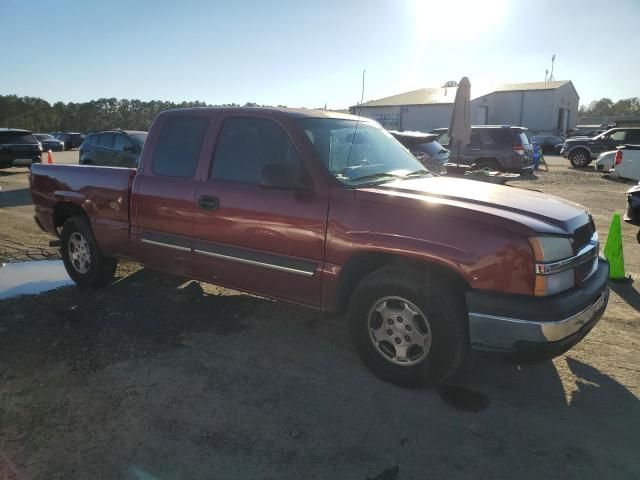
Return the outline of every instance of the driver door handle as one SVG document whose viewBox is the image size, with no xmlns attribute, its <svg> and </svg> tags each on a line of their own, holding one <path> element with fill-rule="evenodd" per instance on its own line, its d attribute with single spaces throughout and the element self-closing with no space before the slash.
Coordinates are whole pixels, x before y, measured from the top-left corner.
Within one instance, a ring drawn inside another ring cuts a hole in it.
<svg viewBox="0 0 640 480">
<path fill-rule="evenodd" d="M 198 198 L 197 204 L 198 208 L 203 210 L 214 211 L 218 209 L 219 205 L 219 201 L 218 197 L 212 196 L 203 195 Z"/>
</svg>

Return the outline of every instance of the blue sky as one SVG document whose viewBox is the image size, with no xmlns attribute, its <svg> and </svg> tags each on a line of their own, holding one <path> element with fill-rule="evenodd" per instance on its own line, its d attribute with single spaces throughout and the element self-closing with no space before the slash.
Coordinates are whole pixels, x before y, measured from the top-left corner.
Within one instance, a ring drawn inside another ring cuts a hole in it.
<svg viewBox="0 0 640 480">
<path fill-rule="evenodd" d="M 516 82 L 543 81 L 552 55 L 556 54 L 555 80 L 572 79 L 583 104 L 605 96 L 616 99 L 640 95 L 639 32 L 640 0 L 438 0 L 268 1 L 158 0 L 154 1 L 40 0 L 0 0 L 0 45 L 18 47 L 3 49 L 0 94 L 34 95 L 50 101 L 80 102 L 102 97 L 174 100 L 201 100 L 211 103 L 252 102 L 275 105 L 340 108 L 359 102 L 362 69 L 366 69 L 365 101 L 414 89 L 442 85 L 445 81 L 467 75 L 476 86 Z"/>
</svg>

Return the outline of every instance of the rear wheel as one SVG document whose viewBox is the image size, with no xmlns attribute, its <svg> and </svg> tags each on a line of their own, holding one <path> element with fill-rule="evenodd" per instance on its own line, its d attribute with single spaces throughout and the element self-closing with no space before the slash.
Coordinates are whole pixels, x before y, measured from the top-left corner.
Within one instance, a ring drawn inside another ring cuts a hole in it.
<svg viewBox="0 0 640 480">
<path fill-rule="evenodd" d="M 384 267 L 366 277 L 359 285 L 351 298 L 348 315 L 351 337 L 358 354 L 369 369 L 384 380 L 402 386 L 414 386 L 424 384 L 438 384 L 453 374 L 462 363 L 469 348 L 467 315 L 463 293 L 445 280 L 412 268 L 402 267 Z"/>
<path fill-rule="evenodd" d="M 117 264 L 115 259 L 104 255 L 99 248 L 89 225 L 85 218 L 77 216 L 69 219 L 64 223 L 61 236 L 63 261 L 68 274 L 75 283 L 83 287 L 98 287 L 110 283 L 113 278 Z"/>
<path fill-rule="evenodd" d="M 579 149 L 572 152 L 569 156 L 569 160 L 572 165 L 576 168 L 582 168 L 586 167 L 591 163 L 591 159 L 589 153 L 583 149 Z"/>
</svg>

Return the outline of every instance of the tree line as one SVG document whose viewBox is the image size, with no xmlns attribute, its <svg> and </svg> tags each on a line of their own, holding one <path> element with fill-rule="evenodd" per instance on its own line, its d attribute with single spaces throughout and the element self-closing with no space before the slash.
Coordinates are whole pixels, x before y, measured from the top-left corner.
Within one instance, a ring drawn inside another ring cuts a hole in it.
<svg viewBox="0 0 640 480">
<path fill-rule="evenodd" d="M 636 115 L 640 116 L 640 97 L 631 97 L 614 102 L 609 98 L 603 98 L 591 102 L 588 106 L 582 105 L 579 110 L 580 116 L 615 116 Z"/>
<path fill-rule="evenodd" d="M 14 95 L 0 95 L 0 127 L 20 128 L 36 132 L 75 131 L 84 133 L 116 128 L 135 130 L 148 130 L 153 120 L 158 113 L 168 109 L 213 106 L 200 101 L 187 102 L 149 101 L 109 98 L 102 98 L 87 102 L 77 103 L 71 102 L 67 103 L 59 102 L 52 104 L 40 98 L 27 96 L 21 97 Z M 248 102 L 243 106 L 252 107 L 258 107 L 256 103 Z M 218 106 L 241 106 L 233 103 Z"/>
</svg>

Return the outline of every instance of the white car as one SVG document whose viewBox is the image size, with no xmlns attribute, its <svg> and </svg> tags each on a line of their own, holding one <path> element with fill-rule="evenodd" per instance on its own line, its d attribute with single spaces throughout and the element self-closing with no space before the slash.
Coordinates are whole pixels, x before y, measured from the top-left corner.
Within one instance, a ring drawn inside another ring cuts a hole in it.
<svg viewBox="0 0 640 480">
<path fill-rule="evenodd" d="M 625 145 L 618 149 L 615 154 L 614 167 L 609 175 L 615 178 L 619 178 L 630 179 L 638 181 L 640 180 L 640 145 Z"/>
<path fill-rule="evenodd" d="M 595 163 L 595 167 L 596 171 L 608 172 L 614 167 L 615 155 L 618 150 L 612 150 L 614 151 L 609 151 L 601 153 L 598 157 Z"/>
</svg>

